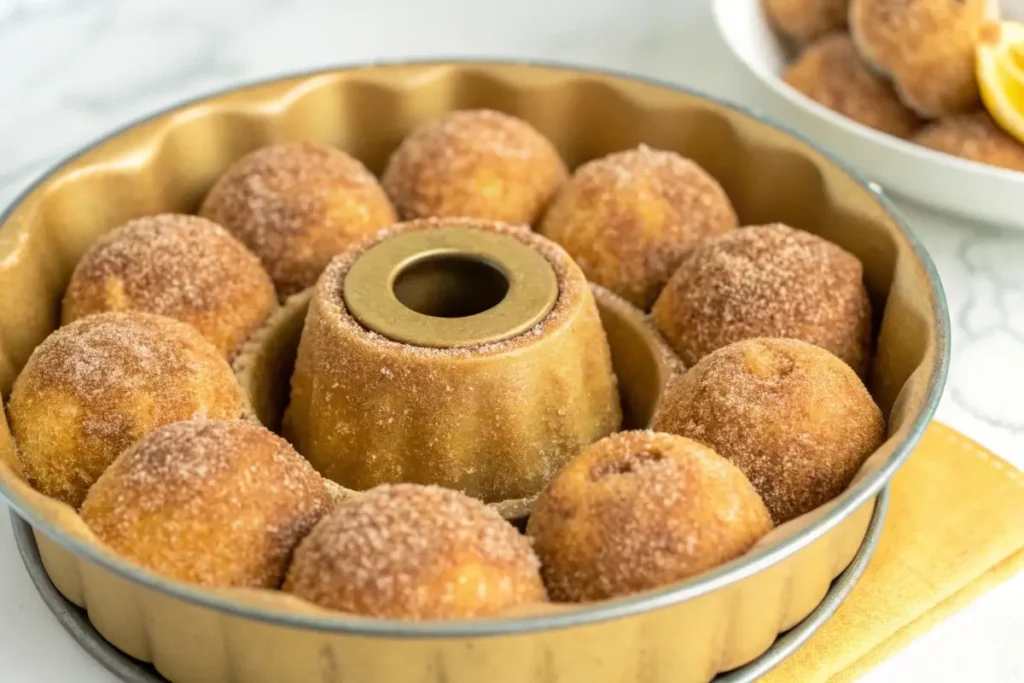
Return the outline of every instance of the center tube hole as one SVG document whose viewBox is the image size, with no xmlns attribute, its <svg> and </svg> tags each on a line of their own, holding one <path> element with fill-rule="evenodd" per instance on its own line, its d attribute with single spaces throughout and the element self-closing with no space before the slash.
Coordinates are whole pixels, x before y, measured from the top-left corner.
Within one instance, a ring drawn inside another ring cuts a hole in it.
<svg viewBox="0 0 1024 683">
<path fill-rule="evenodd" d="M 393 291 L 397 299 L 408 308 L 424 315 L 442 318 L 458 318 L 472 316 L 488 310 L 499 304 L 507 295 L 510 285 L 508 278 L 500 268 L 486 260 L 472 255 L 443 253 L 417 259 L 402 268 L 393 282 Z"/>
</svg>

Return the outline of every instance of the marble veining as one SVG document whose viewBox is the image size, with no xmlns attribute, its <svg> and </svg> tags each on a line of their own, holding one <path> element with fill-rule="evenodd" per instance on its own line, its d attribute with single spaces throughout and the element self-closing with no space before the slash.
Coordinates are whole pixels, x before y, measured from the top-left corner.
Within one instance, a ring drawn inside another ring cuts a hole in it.
<svg viewBox="0 0 1024 683">
<path fill-rule="evenodd" d="M 222 0 L 0 0 L 0 206 L 6 206 L 23 188 L 61 158 L 117 127 L 180 101 L 243 82 L 296 71 L 369 60 L 438 56 L 474 56 L 556 60 L 633 72 L 697 88 L 756 107 L 749 83 L 718 40 L 706 0 L 434 0 Z M 902 204 L 905 215 L 937 264 L 948 298 L 953 329 L 951 372 L 938 417 L 1024 469 L 1024 233 L 965 223 Z M 1024 632 L 1024 581 L 1015 579 L 868 675 L 867 681 L 1007 681 L 1024 680 L 1024 662 L 1010 634 Z M 8 525 L 0 523 L 0 605 L 0 667 L 18 680 L 74 680 L 95 683 L 111 680 L 63 634 L 32 591 L 14 553 Z"/>
</svg>

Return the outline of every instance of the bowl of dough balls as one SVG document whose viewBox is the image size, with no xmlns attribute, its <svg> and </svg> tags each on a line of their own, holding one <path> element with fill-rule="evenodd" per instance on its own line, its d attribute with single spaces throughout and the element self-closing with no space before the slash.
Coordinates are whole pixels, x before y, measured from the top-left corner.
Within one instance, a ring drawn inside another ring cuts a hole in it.
<svg viewBox="0 0 1024 683">
<path fill-rule="evenodd" d="M 339 69 L 253 84 L 175 108 L 115 133 L 53 169 L 14 203 L 0 222 L 0 289 L 21 294 L 0 300 L 0 491 L 30 527 L 47 577 L 105 639 L 173 682 L 476 681 L 495 675 L 514 683 L 704 681 L 752 662 L 815 610 L 854 557 L 869 553 L 882 490 L 917 442 L 937 406 L 948 362 L 948 321 L 940 283 L 927 255 L 881 195 L 809 143 L 738 107 L 654 81 L 563 66 L 492 62 L 428 62 Z"/>
<path fill-rule="evenodd" d="M 1024 18 L 1024 5 L 1014 1 L 878 0 L 721 0 L 715 3 L 716 22 L 727 46 L 760 86 L 758 102 L 765 110 L 851 164 L 862 175 L 893 194 L 927 207 L 964 218 L 1024 229 L 1024 219 L 1016 208 L 1016 198 L 1024 188 L 1024 133 L 1018 100 L 1020 71 L 1013 56 L 1024 41 L 1024 34 L 1015 20 Z"/>
</svg>

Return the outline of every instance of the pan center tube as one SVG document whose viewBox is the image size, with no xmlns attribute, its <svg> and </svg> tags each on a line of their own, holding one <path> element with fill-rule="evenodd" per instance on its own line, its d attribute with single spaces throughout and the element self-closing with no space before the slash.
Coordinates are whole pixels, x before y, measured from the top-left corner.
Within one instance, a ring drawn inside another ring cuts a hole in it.
<svg viewBox="0 0 1024 683">
<path fill-rule="evenodd" d="M 553 309 L 559 294 L 557 278 L 551 264 L 539 253 L 513 237 L 499 233 L 463 227 L 441 227 L 403 233 L 387 239 L 369 249 L 355 261 L 344 278 L 343 299 L 351 315 L 364 327 L 392 340 L 418 346 L 441 348 L 463 347 L 504 340 L 522 334 L 536 325 Z"/>
</svg>

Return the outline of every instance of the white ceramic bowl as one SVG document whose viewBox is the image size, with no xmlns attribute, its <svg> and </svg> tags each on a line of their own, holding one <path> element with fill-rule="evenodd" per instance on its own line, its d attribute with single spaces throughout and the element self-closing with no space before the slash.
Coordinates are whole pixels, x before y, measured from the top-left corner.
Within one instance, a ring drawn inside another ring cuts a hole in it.
<svg viewBox="0 0 1024 683">
<path fill-rule="evenodd" d="M 728 47 L 759 84 L 756 103 L 767 112 L 841 158 L 870 180 L 879 184 L 889 193 L 940 211 L 952 213 L 964 218 L 992 223 L 1024 230 L 1024 211 L 1021 201 L 1024 196 L 1024 174 L 977 163 L 933 151 L 872 129 L 832 111 L 808 98 L 783 82 L 781 76 L 789 60 L 786 50 L 769 25 L 759 0 L 714 0 L 714 12 L 719 31 Z M 1007 18 L 1017 18 L 1022 15 L 1020 2 L 1002 2 L 1002 15 Z"/>
</svg>

